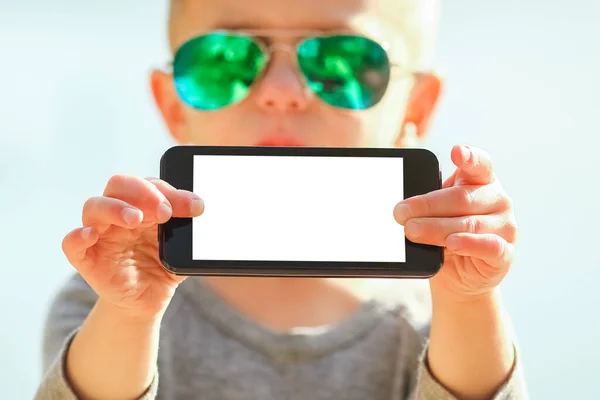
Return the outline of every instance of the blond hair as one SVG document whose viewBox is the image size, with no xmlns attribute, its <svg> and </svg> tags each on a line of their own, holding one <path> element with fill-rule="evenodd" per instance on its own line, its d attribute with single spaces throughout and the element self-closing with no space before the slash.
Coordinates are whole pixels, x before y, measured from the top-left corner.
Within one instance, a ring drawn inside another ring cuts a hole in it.
<svg viewBox="0 0 600 400">
<path fill-rule="evenodd" d="M 388 29 L 398 32 L 402 35 L 407 48 L 409 62 L 413 68 L 426 70 L 432 67 L 439 18 L 440 0 L 373 0 L 376 4 L 377 20 L 384 22 Z M 178 14 L 182 12 L 188 1 L 180 0 L 169 0 L 168 23 L 168 39 L 172 49 L 175 35 L 175 22 Z"/>
<path fill-rule="evenodd" d="M 399 31 L 404 39 L 408 52 L 408 57 L 411 67 L 420 70 L 429 70 L 433 67 L 436 41 L 437 37 L 440 13 L 441 0 L 374 0 L 378 2 L 379 19 L 385 22 L 393 29 Z"/>
</svg>

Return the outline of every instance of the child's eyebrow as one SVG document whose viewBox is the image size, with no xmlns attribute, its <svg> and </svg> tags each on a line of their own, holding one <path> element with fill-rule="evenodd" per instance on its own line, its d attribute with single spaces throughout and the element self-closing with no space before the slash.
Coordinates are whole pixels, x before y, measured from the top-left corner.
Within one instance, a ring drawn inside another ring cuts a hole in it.
<svg viewBox="0 0 600 400">
<path fill-rule="evenodd" d="M 334 23 L 330 22 L 326 23 L 312 23 L 309 25 L 304 26 L 282 27 L 273 27 L 262 24 L 237 21 L 227 21 L 213 24 L 210 29 L 215 30 L 252 31 L 270 31 L 282 33 L 288 31 L 291 33 L 296 32 L 351 32 L 360 33 L 356 27 L 345 23 Z"/>
</svg>

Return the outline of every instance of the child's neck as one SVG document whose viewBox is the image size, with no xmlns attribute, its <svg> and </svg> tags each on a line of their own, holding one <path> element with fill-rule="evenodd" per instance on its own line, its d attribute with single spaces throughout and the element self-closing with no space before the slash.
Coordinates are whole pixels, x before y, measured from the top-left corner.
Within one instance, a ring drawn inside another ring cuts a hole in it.
<svg viewBox="0 0 600 400">
<path fill-rule="evenodd" d="M 228 303 L 242 314 L 268 329 L 279 332 L 287 332 L 296 327 L 314 327 L 332 324 L 340 322 L 356 311 L 360 304 L 360 300 L 347 290 L 325 279 L 319 278 L 260 278 L 238 277 L 205 277 L 205 282 Z"/>
</svg>

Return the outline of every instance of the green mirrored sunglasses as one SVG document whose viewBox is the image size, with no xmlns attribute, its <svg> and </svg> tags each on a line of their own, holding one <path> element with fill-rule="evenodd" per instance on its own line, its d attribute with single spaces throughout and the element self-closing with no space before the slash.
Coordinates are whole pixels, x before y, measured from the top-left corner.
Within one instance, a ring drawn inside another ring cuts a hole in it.
<svg viewBox="0 0 600 400">
<path fill-rule="evenodd" d="M 294 51 L 297 63 L 307 86 L 321 100 L 336 108 L 352 110 L 365 110 L 377 104 L 385 94 L 390 80 L 390 62 L 386 51 L 383 46 L 371 39 L 358 35 L 344 34 L 304 36 L 295 46 L 277 45 L 267 46 L 259 33 L 228 31 L 215 31 L 188 40 L 177 50 L 172 63 L 172 70 L 176 91 L 184 103 L 198 110 L 213 111 L 238 103 L 248 96 L 252 86 L 259 78 L 267 66 L 272 52 L 278 50 Z"/>
</svg>

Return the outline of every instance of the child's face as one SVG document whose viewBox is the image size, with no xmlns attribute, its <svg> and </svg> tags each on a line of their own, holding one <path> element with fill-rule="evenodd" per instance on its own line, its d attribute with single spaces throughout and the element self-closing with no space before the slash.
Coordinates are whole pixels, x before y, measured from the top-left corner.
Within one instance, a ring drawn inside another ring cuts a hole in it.
<svg viewBox="0 0 600 400">
<path fill-rule="evenodd" d="M 437 85 L 431 86 L 431 80 L 425 91 L 411 90 L 415 81 L 409 76 L 394 78 L 394 74 L 384 97 L 376 106 L 363 111 L 351 111 L 332 107 L 321 100 L 306 87 L 293 53 L 275 51 L 263 75 L 252 87 L 247 97 L 240 102 L 216 111 L 200 111 L 185 105 L 177 95 L 171 74 L 155 72 L 152 77 L 152 87 L 158 106 L 173 137 L 181 144 L 212 145 L 285 145 L 331 147 L 351 147 L 404 146 L 415 145 L 418 138 L 424 134 L 421 130 L 437 98 Z M 399 30 L 384 29 L 385 23 L 373 15 L 376 2 L 365 0 L 186 0 L 176 14 L 172 43 L 174 51 L 192 37 L 218 29 L 273 29 L 287 31 L 317 30 L 353 32 L 366 36 L 380 43 L 389 42 L 392 47 L 389 56 L 392 62 L 402 62 L 403 39 Z M 276 37 L 268 40 L 271 44 L 294 45 L 302 38 Z M 407 114 L 418 115 L 419 120 L 409 121 L 418 129 L 403 129 Z"/>
</svg>

